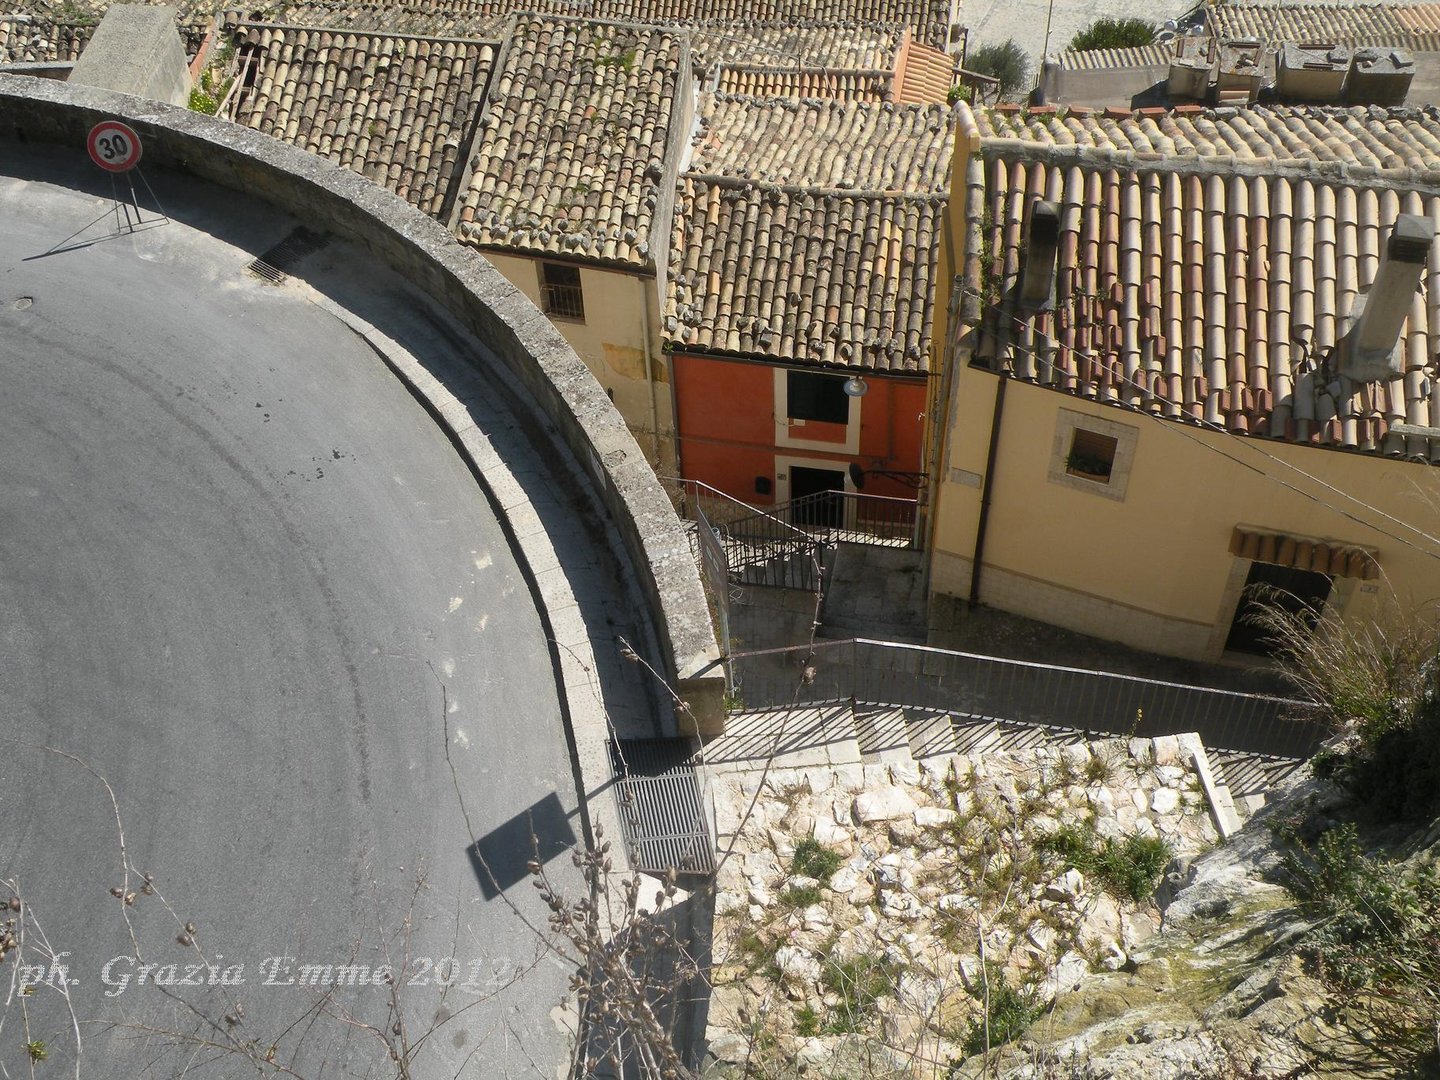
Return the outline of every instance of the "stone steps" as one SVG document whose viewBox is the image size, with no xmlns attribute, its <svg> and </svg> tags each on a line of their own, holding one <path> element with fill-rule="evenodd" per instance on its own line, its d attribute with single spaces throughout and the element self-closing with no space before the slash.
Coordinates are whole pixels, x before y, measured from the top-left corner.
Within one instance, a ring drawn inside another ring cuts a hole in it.
<svg viewBox="0 0 1440 1080">
<path fill-rule="evenodd" d="M 817 707 L 752 712 L 733 717 L 728 733 L 706 747 L 704 760 L 738 770 L 761 769 L 773 755 L 775 767 L 786 768 L 857 764 L 883 769 L 911 767 L 923 759 L 949 755 L 1000 754 L 1052 745 L 1069 745 L 1088 741 L 1084 732 L 906 708 L 859 705 L 856 709 L 842 703 Z M 1224 750 L 1200 752 L 1196 767 L 1201 773 L 1217 827 L 1228 836 L 1266 803 L 1264 792 L 1301 764 Z"/>
</svg>

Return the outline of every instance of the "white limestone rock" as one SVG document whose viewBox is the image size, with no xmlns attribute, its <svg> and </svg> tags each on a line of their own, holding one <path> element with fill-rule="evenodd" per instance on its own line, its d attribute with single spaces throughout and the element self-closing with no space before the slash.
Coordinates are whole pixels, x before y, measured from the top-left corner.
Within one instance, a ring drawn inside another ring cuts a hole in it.
<svg viewBox="0 0 1440 1080">
<path fill-rule="evenodd" d="M 1044 890 L 1044 896 L 1049 899 L 1063 901 L 1067 901 L 1079 896 L 1083 893 L 1085 884 L 1084 876 L 1079 870 L 1072 867 L 1050 882 Z"/>
<path fill-rule="evenodd" d="M 911 818 L 918 808 L 918 803 L 905 789 L 891 785 L 886 785 L 862 792 L 854 797 L 851 808 L 853 818 L 858 825 L 871 824 Z"/>
<path fill-rule="evenodd" d="M 1172 813 L 1178 808 L 1180 800 L 1179 792 L 1171 787 L 1163 787 L 1156 790 L 1151 796 L 1150 807 L 1153 813 L 1161 815 L 1167 815 Z"/>
</svg>

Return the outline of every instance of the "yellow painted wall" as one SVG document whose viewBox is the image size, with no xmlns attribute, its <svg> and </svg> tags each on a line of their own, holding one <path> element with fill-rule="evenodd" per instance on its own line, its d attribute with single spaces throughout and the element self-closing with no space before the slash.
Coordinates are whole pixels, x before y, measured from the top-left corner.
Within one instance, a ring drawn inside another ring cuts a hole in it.
<svg viewBox="0 0 1440 1080">
<path fill-rule="evenodd" d="M 933 375 L 928 385 L 923 442 L 925 459 L 922 468 L 932 477 L 939 471 L 946 449 L 947 429 L 941 421 L 945 403 L 951 395 L 950 379 L 954 377 L 946 368 L 950 351 L 950 309 L 954 280 L 964 264 L 969 245 L 969 216 L 967 212 L 967 165 L 973 155 L 979 152 L 979 134 L 974 118 L 966 104 L 957 105 L 955 145 L 952 157 L 949 198 L 939 245 L 935 282 L 934 311 L 931 344 L 930 369 Z"/>
<path fill-rule="evenodd" d="M 1440 597 L 1440 546 L 1380 516 L 1385 513 L 1440 538 L 1440 472 L 1429 466 L 1203 431 L 1013 380 L 1008 384 L 981 579 L 981 602 L 1073 629 L 1173 655 L 1218 658 L 1249 563 L 1228 554 L 1230 534 L 1236 524 L 1365 546 L 1375 550 L 1386 581 L 1406 607 Z M 939 486 L 931 591 L 963 597 L 970 593 L 970 575 L 997 375 L 966 367 L 952 412 L 948 462 Z M 1122 502 L 1050 479 L 1061 409 L 1134 427 L 1137 439 Z M 1373 616 L 1382 593 L 1376 585 L 1338 577 L 1332 603 L 1347 620 Z M 1381 528 L 1359 523 L 1266 477 L 1267 473 Z M 1285 466 L 1286 462 L 1377 508 L 1369 511 Z M 1420 547 L 1419 551 L 1383 534 L 1381 527 Z"/>
<path fill-rule="evenodd" d="M 659 320 L 654 278 L 582 266 L 580 272 L 586 320 L 555 318 L 552 322 L 610 395 L 652 464 L 663 472 L 676 473 L 674 424 L 667 358 L 661 351 Z M 486 251 L 486 258 L 542 309 L 538 260 Z M 646 378 L 647 363 L 652 377 Z"/>
</svg>

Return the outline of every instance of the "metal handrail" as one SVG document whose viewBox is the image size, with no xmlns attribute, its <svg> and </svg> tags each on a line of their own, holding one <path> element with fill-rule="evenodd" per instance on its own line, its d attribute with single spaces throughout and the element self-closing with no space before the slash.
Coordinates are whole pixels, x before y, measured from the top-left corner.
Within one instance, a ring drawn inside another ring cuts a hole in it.
<svg viewBox="0 0 1440 1080">
<path fill-rule="evenodd" d="M 770 521 L 782 529 L 788 530 L 807 539 L 811 539 L 811 534 L 774 514 L 775 506 L 768 510 L 751 505 L 701 481 L 667 476 L 663 476 L 662 481 L 678 484 L 684 490 L 689 489 L 699 501 L 701 495 L 721 504 L 741 509 L 746 512 L 741 516 L 727 520 L 722 520 L 708 514 L 713 525 L 728 527 L 753 517 Z"/>
<path fill-rule="evenodd" d="M 1310 756 L 1329 733 L 1321 708 L 1313 702 L 965 652 L 920 645 L 860 638 L 733 653 L 729 658 L 731 678 L 747 710 L 850 701 L 932 710 L 959 717 L 1030 726 L 1056 727 L 1107 735 L 1151 737 L 1197 730 L 1208 747 L 1296 759 Z"/>
<path fill-rule="evenodd" d="M 817 550 L 825 542 L 811 533 L 760 509 L 748 505 L 702 482 L 670 478 L 679 488 L 682 498 L 689 502 L 681 508 L 687 516 L 704 517 L 722 546 L 729 578 L 738 583 L 812 590 L 819 586 L 821 561 Z M 725 520 L 724 515 L 711 514 L 705 502 L 731 512 L 738 508 L 745 511 L 744 515 Z"/>
<path fill-rule="evenodd" d="M 807 644 L 741 651 L 732 654 L 732 660 L 782 654 L 817 654 L 850 646 L 869 646 L 971 660 L 992 662 L 1041 671 L 1097 676 L 1167 688 L 1201 691 L 1241 698 L 1248 698 L 1275 703 L 1316 708 L 1315 703 L 1269 695 L 1153 679 L 1121 673 L 1074 667 L 946 649 L 913 643 L 858 637 L 845 639 L 816 640 L 813 645 Z"/>
</svg>

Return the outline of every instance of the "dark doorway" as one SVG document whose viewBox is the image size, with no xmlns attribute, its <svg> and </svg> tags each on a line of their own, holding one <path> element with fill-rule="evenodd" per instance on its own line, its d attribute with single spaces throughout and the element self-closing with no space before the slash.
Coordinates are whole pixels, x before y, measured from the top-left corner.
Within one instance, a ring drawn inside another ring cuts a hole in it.
<svg viewBox="0 0 1440 1080">
<path fill-rule="evenodd" d="M 790 471 L 790 493 L 792 504 L 792 522 L 804 526 L 824 526 L 838 528 L 844 525 L 844 499 L 839 493 L 844 491 L 845 475 L 844 471 L 791 466 Z"/>
<path fill-rule="evenodd" d="M 1226 641 L 1225 650 L 1269 657 L 1276 655 L 1276 645 L 1269 630 L 1251 622 L 1252 613 L 1265 608 L 1276 608 L 1301 617 L 1309 629 L 1313 631 L 1332 589 L 1332 579 L 1325 574 L 1255 561 L 1251 568 Z"/>
</svg>

